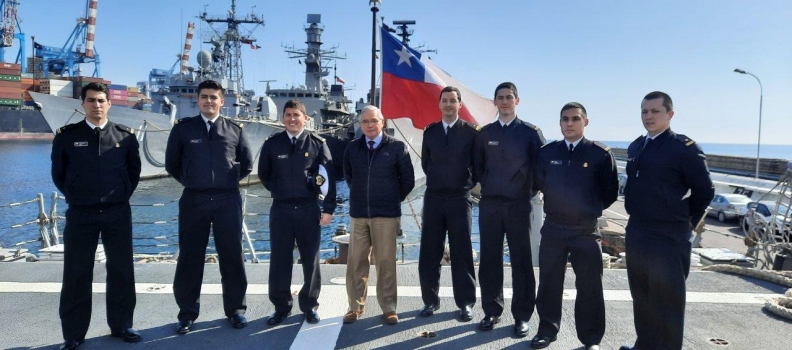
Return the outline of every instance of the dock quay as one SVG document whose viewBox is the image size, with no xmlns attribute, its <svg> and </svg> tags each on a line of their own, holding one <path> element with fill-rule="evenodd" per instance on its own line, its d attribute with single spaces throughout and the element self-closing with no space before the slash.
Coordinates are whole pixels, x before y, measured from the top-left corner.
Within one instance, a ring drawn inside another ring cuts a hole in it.
<svg viewBox="0 0 792 350">
<path fill-rule="evenodd" d="M 137 264 L 135 268 L 137 287 L 137 303 L 134 326 L 142 333 L 143 341 L 137 344 L 127 344 L 109 335 L 104 304 L 105 273 L 103 263 L 95 266 L 92 321 L 86 341 L 79 349 L 348 349 L 526 349 L 538 326 L 538 318 L 535 312 L 531 319 L 529 336 L 521 339 L 512 336 L 513 319 L 509 312 L 512 285 L 509 268 L 505 267 L 504 286 L 505 312 L 494 330 L 485 332 L 478 330 L 478 321 L 484 316 L 479 305 L 474 306 L 474 321 L 462 322 L 456 320 L 458 311 L 453 301 L 449 268 L 444 266 L 441 276 L 441 309 L 429 318 L 420 317 L 421 302 L 417 265 L 399 265 L 397 271 L 399 324 L 385 326 L 375 297 L 376 276 L 372 268 L 369 292 L 369 306 L 358 322 L 344 325 L 340 320 L 347 309 L 344 265 L 321 265 L 322 289 L 319 302 L 320 323 L 312 325 L 305 322 L 296 305 L 291 316 L 279 326 L 267 327 L 266 318 L 275 310 L 267 298 L 268 263 L 246 264 L 248 280 L 247 301 L 248 326 L 242 330 L 233 329 L 223 317 L 219 269 L 218 264 L 207 264 L 202 291 L 202 310 L 194 331 L 186 335 L 178 335 L 173 331 L 178 309 L 172 295 L 172 284 L 175 268 L 173 263 Z M 788 347 L 792 321 L 774 315 L 762 309 L 767 298 L 781 296 L 787 288 L 762 280 L 694 269 L 688 279 L 684 349 L 780 349 Z M 57 262 L 5 263 L 0 270 L 0 311 L 7 319 L 0 334 L 0 349 L 55 349 L 62 342 L 58 309 L 62 264 Z M 606 302 L 607 327 L 602 349 L 617 349 L 620 345 L 632 343 L 635 337 L 629 289 L 625 270 L 604 270 L 603 282 Z M 581 349 L 574 330 L 574 272 L 569 268 L 566 273 L 562 326 L 557 340 L 549 349 Z M 296 293 L 302 281 L 301 268 L 294 266 L 291 289 Z"/>
</svg>

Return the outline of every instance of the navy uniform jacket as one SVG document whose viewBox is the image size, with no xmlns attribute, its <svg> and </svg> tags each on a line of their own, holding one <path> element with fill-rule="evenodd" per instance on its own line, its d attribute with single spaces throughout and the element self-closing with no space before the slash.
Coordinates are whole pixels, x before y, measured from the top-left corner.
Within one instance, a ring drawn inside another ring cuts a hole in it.
<svg viewBox="0 0 792 350">
<path fill-rule="evenodd" d="M 447 138 L 443 122 L 432 123 L 424 130 L 422 146 L 421 164 L 426 176 L 427 185 L 426 193 L 449 198 L 464 197 L 469 197 L 471 188 L 475 182 L 473 178 L 473 158 L 475 142 L 478 131 L 477 127 L 460 119 L 451 128 Z"/>
<path fill-rule="evenodd" d="M 535 194 L 533 180 L 540 148 L 546 142 L 539 127 L 537 127 L 516 117 L 505 130 L 498 120 L 483 127 L 479 133 L 476 142 L 474 165 L 474 178 L 480 182 L 482 190 L 482 197 L 498 198 L 503 200 L 530 199 Z"/>
<path fill-rule="evenodd" d="M 252 171 L 252 155 L 241 124 L 224 117 L 217 118 L 211 136 L 207 134 L 207 125 L 199 114 L 198 116 L 180 119 L 172 129 L 168 139 L 165 163 L 166 170 L 169 174 L 186 188 L 197 190 L 220 189 L 235 189 L 239 187 L 239 182 Z"/>
<path fill-rule="evenodd" d="M 51 157 L 52 163 L 51 173 L 54 184 L 65 197 L 67 202 L 71 206 L 99 207 L 127 202 L 136 188 L 140 179 L 141 165 L 139 154 L 139 144 L 134 134 L 134 129 L 108 121 L 101 133 L 101 139 L 84 119 L 80 122 L 59 128 L 54 139 Z"/>
<path fill-rule="evenodd" d="M 587 230 L 596 228 L 597 219 L 602 215 L 602 211 L 614 203 L 618 195 L 618 174 L 614 158 L 608 146 L 582 138 L 570 156 L 565 140 L 555 141 L 544 146 L 540 149 L 536 182 L 538 187 L 544 194 L 544 210 L 547 222 L 560 226 Z"/>
<path fill-rule="evenodd" d="M 345 179 L 350 189 L 350 216 L 356 218 L 393 217 L 401 217 L 401 203 L 413 189 L 415 184 L 414 171 L 408 150 L 404 142 L 397 140 L 383 133 L 382 139 L 370 158 L 366 137 L 362 136 L 350 142 L 345 149 L 344 166 L 344 173 Z"/>
<path fill-rule="evenodd" d="M 706 163 L 706 157 L 700 147 L 684 135 L 678 135 L 669 129 L 659 135 L 642 151 L 646 136 L 640 136 L 628 148 L 627 176 L 628 180 L 625 189 L 625 208 L 630 216 L 628 224 L 639 230 L 656 232 L 689 233 L 702 217 L 708 205 L 714 196 L 714 189 Z M 691 196 L 685 197 L 689 189 Z"/>
<path fill-rule="evenodd" d="M 274 200 L 297 204 L 315 202 L 319 194 L 318 188 L 321 184 L 317 182 L 316 177 L 320 164 L 324 167 L 328 176 L 324 179 L 328 184 L 328 191 L 324 198 L 322 205 L 322 212 L 332 214 L 336 205 L 336 192 L 331 153 L 324 139 L 304 129 L 296 142 L 293 154 L 291 148 L 291 138 L 285 130 L 269 137 L 264 143 L 258 165 L 258 176 L 265 188 L 270 191 Z"/>
</svg>

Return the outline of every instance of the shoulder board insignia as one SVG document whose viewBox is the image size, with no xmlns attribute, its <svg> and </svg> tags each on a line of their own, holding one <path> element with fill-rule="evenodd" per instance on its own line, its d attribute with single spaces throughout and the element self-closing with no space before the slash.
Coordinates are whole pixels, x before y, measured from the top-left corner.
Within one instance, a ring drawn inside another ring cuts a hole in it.
<svg viewBox="0 0 792 350">
<path fill-rule="evenodd" d="M 686 147 L 692 146 L 695 142 L 696 141 L 692 140 L 686 136 L 685 135 L 677 134 L 675 138 L 679 141 L 685 144 Z"/>
<path fill-rule="evenodd" d="M 523 122 L 530 128 L 536 131 L 539 131 L 540 128 L 537 126 L 533 124 L 526 121 Z"/>
<path fill-rule="evenodd" d="M 611 150 L 612 149 L 608 146 L 600 142 L 596 141 L 593 142 L 593 143 L 607 152 Z"/>
<path fill-rule="evenodd" d="M 476 125 L 475 128 L 478 132 L 479 131 L 481 130 L 481 126 L 480 125 Z"/>
<path fill-rule="evenodd" d="M 238 124 L 240 128 L 243 128 L 244 126 L 244 124 L 240 122 L 239 124 Z"/>
<path fill-rule="evenodd" d="M 324 143 L 327 141 L 322 137 L 313 133 L 310 133 L 309 135 L 314 138 L 318 140 L 323 143 Z"/>
<path fill-rule="evenodd" d="M 132 134 L 135 134 L 135 129 L 133 128 L 129 128 L 129 132 Z"/>
<path fill-rule="evenodd" d="M 69 124 L 57 129 L 56 132 L 56 134 L 60 134 L 73 128 L 76 124 L 77 123 L 72 123 L 74 124 Z"/>
<path fill-rule="evenodd" d="M 231 123 L 231 124 L 241 128 L 243 127 L 241 123 L 237 121 L 230 118 L 225 118 L 224 116 L 224 119 Z"/>
</svg>

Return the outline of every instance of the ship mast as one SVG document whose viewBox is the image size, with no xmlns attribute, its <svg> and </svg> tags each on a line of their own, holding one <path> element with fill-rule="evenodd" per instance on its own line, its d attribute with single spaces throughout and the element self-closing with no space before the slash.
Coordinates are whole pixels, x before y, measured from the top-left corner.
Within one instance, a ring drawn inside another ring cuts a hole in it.
<svg viewBox="0 0 792 350">
<path fill-rule="evenodd" d="M 321 79 L 329 74 L 327 67 L 331 59 L 345 59 L 346 57 L 336 55 L 336 46 L 325 50 L 321 49 L 322 42 L 321 37 L 324 29 L 321 25 L 321 14 L 307 14 L 307 21 L 308 25 L 304 29 L 307 35 L 306 48 L 301 50 L 291 46 L 284 46 L 284 51 L 290 54 L 289 58 L 297 58 L 302 60 L 305 64 L 306 69 L 305 74 L 305 81 L 306 89 L 310 91 L 324 92 L 321 83 Z"/>
<path fill-rule="evenodd" d="M 251 34 L 259 25 L 263 26 L 264 22 L 262 18 L 252 13 L 242 18 L 236 18 L 236 0 L 232 0 L 231 8 L 227 17 L 209 17 L 205 11 L 198 17 L 203 21 L 207 23 L 213 31 L 211 39 L 207 43 L 214 45 L 213 56 L 213 68 L 215 72 L 220 74 L 236 85 L 228 89 L 235 90 L 241 94 L 244 90 L 244 77 L 242 63 L 242 44 L 249 44 L 252 50 L 260 47 L 255 44 L 257 39 L 253 38 Z M 241 32 L 243 24 L 253 24 L 254 28 L 244 33 Z"/>
</svg>

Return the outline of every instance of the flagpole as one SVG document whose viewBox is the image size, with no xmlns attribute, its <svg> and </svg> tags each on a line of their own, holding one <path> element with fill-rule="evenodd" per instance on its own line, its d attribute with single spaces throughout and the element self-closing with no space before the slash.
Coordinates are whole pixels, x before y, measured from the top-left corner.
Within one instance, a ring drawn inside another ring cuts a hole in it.
<svg viewBox="0 0 792 350">
<path fill-rule="evenodd" d="M 371 86 L 369 98 L 369 105 L 379 106 L 378 102 L 375 95 L 376 89 L 376 54 L 377 50 L 376 48 L 377 14 L 379 10 L 378 6 L 381 2 L 378 0 L 372 0 L 368 3 L 371 5 L 371 10 L 373 15 L 372 20 L 372 47 L 371 70 Z"/>
</svg>

